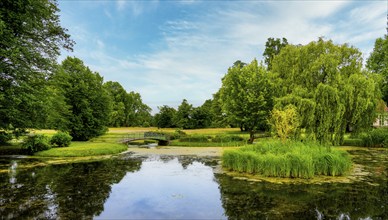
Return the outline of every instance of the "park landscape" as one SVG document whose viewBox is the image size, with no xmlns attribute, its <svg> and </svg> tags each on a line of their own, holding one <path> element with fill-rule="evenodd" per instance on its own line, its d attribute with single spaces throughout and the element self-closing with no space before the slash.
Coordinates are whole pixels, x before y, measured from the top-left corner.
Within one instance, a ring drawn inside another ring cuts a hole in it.
<svg viewBox="0 0 388 220">
<path fill-rule="evenodd" d="M 225 75 L 219 79 L 221 86 L 211 97 L 195 108 L 186 98 L 176 107 L 161 105 L 156 112 L 144 102 L 140 93 L 126 90 L 119 82 L 106 80 L 79 58 L 68 56 L 58 63 L 57 58 L 63 50 L 73 51 L 75 43 L 66 28 L 61 26 L 57 1 L 4 1 L 0 10 L 1 45 L 0 76 L 0 177 L 2 186 L 0 201 L 0 216 L 5 219 L 35 218 L 94 219 L 172 219 L 388 219 L 387 204 L 388 130 L 386 126 L 387 114 L 388 41 L 387 34 L 376 39 L 372 51 L 363 62 L 365 55 L 357 48 L 345 42 L 337 42 L 321 37 L 302 45 L 289 43 L 286 38 L 267 37 L 261 60 L 254 58 L 248 63 L 238 60 L 225 67 Z"/>
</svg>

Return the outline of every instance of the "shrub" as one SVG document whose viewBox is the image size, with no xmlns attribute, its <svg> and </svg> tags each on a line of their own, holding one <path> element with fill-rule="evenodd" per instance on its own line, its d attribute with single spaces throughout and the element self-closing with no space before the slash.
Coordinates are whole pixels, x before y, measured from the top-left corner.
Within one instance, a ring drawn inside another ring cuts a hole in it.
<svg viewBox="0 0 388 220">
<path fill-rule="evenodd" d="M 31 155 L 37 152 L 50 149 L 51 147 L 49 143 L 49 141 L 47 137 L 43 135 L 39 135 L 29 135 L 24 141 L 22 145 L 23 149 L 27 152 L 26 153 Z"/>
<path fill-rule="evenodd" d="M 12 138 L 12 134 L 5 131 L 0 131 L 0 144 L 4 144 L 11 140 Z"/>
<path fill-rule="evenodd" d="M 241 137 L 237 135 L 217 135 L 210 141 L 218 143 L 227 142 L 233 142 L 244 141 L 244 138 Z"/>
<path fill-rule="evenodd" d="M 176 131 L 172 133 L 168 133 L 169 137 L 170 135 L 170 140 L 176 140 L 181 138 L 187 135 L 185 132 L 180 129 L 176 129 L 178 130 L 174 130 Z"/>
<path fill-rule="evenodd" d="M 51 137 L 50 144 L 54 147 L 68 147 L 70 145 L 72 138 L 68 133 L 63 132 L 59 132 L 55 134 Z"/>
<path fill-rule="evenodd" d="M 260 145 L 256 145 L 246 146 L 236 150 L 225 151 L 222 157 L 222 161 L 223 167 L 236 171 L 241 172 L 253 173 L 271 177 L 311 178 L 315 175 L 324 175 L 337 176 L 345 174 L 351 167 L 351 160 L 347 152 L 328 148 L 320 145 L 309 143 L 293 142 L 289 141 L 284 143 L 278 141 L 265 142 Z"/>
<path fill-rule="evenodd" d="M 352 138 L 354 139 L 345 139 L 342 145 L 343 146 L 363 146 L 363 142 L 362 139 Z"/>
<path fill-rule="evenodd" d="M 204 143 L 209 142 L 210 137 L 209 136 L 201 135 L 192 135 L 188 136 L 185 136 L 180 138 L 180 142 L 200 142 Z"/>
<path fill-rule="evenodd" d="M 388 129 L 384 128 L 378 128 L 380 129 L 375 129 L 361 135 L 362 145 L 366 147 L 388 147 Z"/>
</svg>

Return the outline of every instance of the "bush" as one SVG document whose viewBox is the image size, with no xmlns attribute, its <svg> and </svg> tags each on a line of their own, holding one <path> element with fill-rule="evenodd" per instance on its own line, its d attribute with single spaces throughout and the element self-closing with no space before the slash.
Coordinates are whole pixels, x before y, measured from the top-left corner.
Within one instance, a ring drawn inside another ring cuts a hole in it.
<svg viewBox="0 0 388 220">
<path fill-rule="evenodd" d="M 31 155 L 37 152 L 50 149 L 51 147 L 49 143 L 49 141 L 47 137 L 43 135 L 29 135 L 31 136 L 27 136 L 22 145 L 23 149 L 27 152 L 26 153 Z"/>
<path fill-rule="evenodd" d="M 230 142 L 233 142 L 244 141 L 244 138 L 240 136 L 236 135 L 217 135 L 210 141 L 218 143 Z"/>
<path fill-rule="evenodd" d="M 0 131 L 0 144 L 4 144 L 11 140 L 12 138 L 12 134 L 5 131 Z"/>
<path fill-rule="evenodd" d="M 343 146 L 363 146 L 363 142 L 362 139 L 353 138 L 351 139 L 345 139 L 342 145 Z"/>
<path fill-rule="evenodd" d="M 380 129 L 375 129 L 361 135 L 362 145 L 366 147 L 388 147 L 388 129 L 384 128 L 378 128 Z"/>
<path fill-rule="evenodd" d="M 169 134 L 170 140 L 176 140 L 181 138 L 187 135 L 185 132 L 180 129 L 176 129 L 178 130 L 174 130 L 176 131 L 172 133 L 166 133 L 168 136 Z"/>
<path fill-rule="evenodd" d="M 61 132 L 57 132 L 59 133 L 54 134 L 51 139 L 50 142 L 53 147 L 68 147 L 70 145 L 72 138 L 68 133 Z"/>
<path fill-rule="evenodd" d="M 209 142 L 210 137 L 209 136 L 201 135 L 192 135 L 188 136 L 185 136 L 180 138 L 180 142 L 200 142 L 204 143 Z"/>
<path fill-rule="evenodd" d="M 260 145 L 246 146 L 236 150 L 225 151 L 222 157 L 222 163 L 223 167 L 240 172 L 259 174 L 270 177 L 308 178 L 312 178 L 315 175 L 322 175 L 337 176 L 345 174 L 351 167 L 351 160 L 347 152 L 333 149 L 322 146 L 316 144 L 296 142 L 290 142 L 283 143 L 279 141 L 265 142 Z"/>
</svg>

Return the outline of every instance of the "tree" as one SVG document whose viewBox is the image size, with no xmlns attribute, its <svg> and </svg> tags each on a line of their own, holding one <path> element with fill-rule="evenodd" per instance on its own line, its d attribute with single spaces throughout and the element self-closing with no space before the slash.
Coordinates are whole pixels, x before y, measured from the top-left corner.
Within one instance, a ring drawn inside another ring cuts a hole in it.
<svg viewBox="0 0 388 220">
<path fill-rule="evenodd" d="M 112 101 L 112 110 L 109 117 L 109 126 L 117 127 L 124 126 L 125 124 L 126 115 L 129 113 L 126 111 L 125 104 L 127 100 L 127 93 L 123 87 L 117 82 L 107 81 L 109 82 L 104 83 L 104 88 L 106 89 L 109 94 Z"/>
<path fill-rule="evenodd" d="M 275 56 L 279 54 L 282 48 L 283 48 L 288 45 L 288 42 L 286 38 L 279 39 L 279 38 L 273 39 L 275 38 L 268 38 L 266 43 L 265 45 L 265 49 L 263 55 L 266 66 L 267 64 L 267 69 L 270 70 L 272 69 L 272 62 Z"/>
<path fill-rule="evenodd" d="M 326 41 L 321 39 L 304 46 L 299 46 L 289 45 L 282 49 L 280 53 L 273 60 L 272 70 L 276 76 L 280 79 L 278 89 L 280 91 L 276 100 L 275 108 L 282 108 L 291 104 L 295 106 L 300 117 L 300 129 L 306 129 L 306 134 L 322 143 L 330 143 L 336 145 L 343 143 L 343 138 L 347 128 L 352 127 L 356 132 L 370 127 L 375 118 L 374 111 L 380 94 L 375 77 L 372 73 L 362 70 L 362 63 L 361 52 L 357 49 L 346 44 L 340 45 L 333 44 L 333 41 Z"/>
<path fill-rule="evenodd" d="M 192 117 L 193 110 L 193 106 L 191 104 L 187 103 L 189 102 L 185 99 L 184 98 L 180 106 L 178 106 L 178 108 L 174 118 L 174 123 L 175 123 L 177 127 L 185 129 L 191 129 L 194 127 L 193 124 L 194 123 Z"/>
<path fill-rule="evenodd" d="M 159 112 L 159 113 L 155 115 L 155 119 L 157 127 L 160 128 L 172 128 L 177 126 L 174 124 L 174 120 L 176 112 L 177 111 L 173 108 L 166 105 L 163 106 L 159 107 L 158 106 Z"/>
<path fill-rule="evenodd" d="M 225 113 L 222 110 L 222 104 L 220 98 L 220 90 L 213 94 L 213 99 L 211 102 L 211 111 L 213 116 L 212 119 L 211 127 L 215 127 L 219 128 L 222 127 L 226 127 L 230 124 L 228 124 L 228 120 Z"/>
<path fill-rule="evenodd" d="M 55 1 L 45 0 L 28 1 L 20 0 L 2 0 L 0 3 L 0 129 L 17 128 L 31 128 L 44 126 L 47 110 L 47 94 L 45 89 L 46 79 L 52 72 L 61 48 L 71 50 L 74 43 L 65 29 L 61 27 L 58 12 L 59 10 Z"/>
<path fill-rule="evenodd" d="M 380 74 L 383 80 L 382 81 L 381 89 L 382 91 L 383 99 L 387 104 L 388 102 L 388 35 L 385 35 L 384 38 L 380 38 L 376 39 L 373 52 L 371 53 L 369 58 L 368 58 L 366 67 L 370 70 L 375 73 Z"/>
<path fill-rule="evenodd" d="M 269 74 L 262 65 L 259 66 L 257 61 L 255 60 L 249 64 L 241 68 L 238 66 L 234 66 L 229 69 L 222 81 L 222 86 L 220 90 L 220 98 L 223 111 L 230 122 L 233 123 L 239 124 L 241 129 L 245 129 L 250 131 L 250 142 L 252 143 L 254 139 L 254 132 L 257 130 L 264 130 L 268 128 L 267 120 L 273 106 L 272 87 L 273 87 L 269 79 Z"/>
<path fill-rule="evenodd" d="M 67 131 L 72 136 L 74 140 L 79 140 L 84 141 L 102 134 L 106 132 L 111 110 L 111 101 L 108 93 L 103 86 L 103 78 L 97 73 L 93 73 L 89 68 L 85 66 L 81 60 L 77 58 L 67 57 L 62 63 L 52 79 L 57 87 L 60 88 L 65 99 L 71 114 L 67 115 L 62 115 L 68 123 L 66 128 L 61 129 Z"/>
<path fill-rule="evenodd" d="M 289 105 L 287 106 L 286 106 L 284 110 L 274 108 L 271 112 L 271 125 L 276 134 L 278 135 L 283 142 L 288 138 L 292 137 L 297 131 L 297 129 L 299 126 L 299 117 L 295 106 Z"/>
<path fill-rule="evenodd" d="M 133 92 L 127 93 L 127 98 L 125 103 L 126 115 L 126 123 L 125 121 L 126 126 L 144 126 L 146 127 L 151 125 L 152 123 L 151 108 L 142 102 L 142 99 L 140 94 L 132 91 Z"/>
</svg>

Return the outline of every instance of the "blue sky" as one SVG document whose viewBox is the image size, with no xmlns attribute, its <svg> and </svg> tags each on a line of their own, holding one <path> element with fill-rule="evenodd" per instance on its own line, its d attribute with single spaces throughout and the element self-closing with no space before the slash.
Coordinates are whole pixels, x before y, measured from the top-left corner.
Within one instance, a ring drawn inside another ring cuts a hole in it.
<svg viewBox="0 0 388 220">
<path fill-rule="evenodd" d="M 175 108 L 185 99 L 195 106 L 200 105 L 220 88 L 222 78 L 236 59 L 248 63 L 255 58 L 261 61 L 266 40 L 270 37 L 280 38 L 285 37 L 291 44 L 306 44 L 323 36 L 339 44 L 347 43 L 361 49 L 365 60 L 373 48 L 375 39 L 386 35 L 388 1 L 232 1 L 198 1 L 194 0 L 180 1 L 145 0 L 141 1 L 84 1 L 59 0 L 60 13 L 62 26 L 68 29 L 75 43 L 74 52 L 63 52 L 59 59 L 60 62 L 67 56 L 74 56 L 83 60 L 86 65 L 103 76 L 105 81 L 117 81 L 128 91 L 140 92 L 144 103 L 152 108 L 154 113 L 158 111 L 157 106 L 168 105 Z"/>
</svg>

